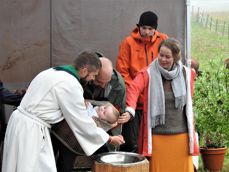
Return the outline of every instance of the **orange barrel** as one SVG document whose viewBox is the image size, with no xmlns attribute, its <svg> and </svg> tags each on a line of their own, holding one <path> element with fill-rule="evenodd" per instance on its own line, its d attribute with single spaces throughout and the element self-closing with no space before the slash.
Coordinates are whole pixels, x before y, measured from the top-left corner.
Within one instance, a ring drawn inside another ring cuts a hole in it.
<svg viewBox="0 0 229 172">
<path fill-rule="evenodd" d="M 126 152 L 122 152 L 116 151 L 117 152 L 113 152 L 103 153 L 96 156 L 92 170 L 92 172 L 118 172 L 122 171 L 123 172 L 149 172 L 149 163 L 147 159 L 143 156 L 139 154 Z"/>
</svg>

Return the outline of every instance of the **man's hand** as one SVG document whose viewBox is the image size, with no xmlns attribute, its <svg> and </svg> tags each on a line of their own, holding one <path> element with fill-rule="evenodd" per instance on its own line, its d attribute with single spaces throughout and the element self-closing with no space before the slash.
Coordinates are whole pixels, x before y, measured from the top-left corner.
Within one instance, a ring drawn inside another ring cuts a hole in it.
<svg viewBox="0 0 229 172">
<path fill-rule="evenodd" d="M 119 116 L 118 122 L 119 124 L 123 124 L 127 122 L 131 119 L 132 115 L 128 112 L 127 112 L 123 113 L 123 114 Z"/>
<path fill-rule="evenodd" d="M 116 136 L 110 136 L 108 142 L 110 144 L 114 146 L 118 146 L 125 143 L 125 142 L 122 135 L 118 135 Z"/>
</svg>

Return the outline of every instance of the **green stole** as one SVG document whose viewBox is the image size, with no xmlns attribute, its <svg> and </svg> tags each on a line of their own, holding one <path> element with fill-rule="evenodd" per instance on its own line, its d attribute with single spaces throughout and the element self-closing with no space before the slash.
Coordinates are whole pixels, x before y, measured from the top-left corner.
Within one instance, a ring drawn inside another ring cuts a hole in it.
<svg viewBox="0 0 229 172">
<path fill-rule="evenodd" d="M 59 66 L 52 68 L 59 71 L 64 71 L 72 75 L 73 76 L 80 82 L 80 78 L 78 73 L 79 72 L 75 69 L 76 68 L 71 65 L 61 65 L 63 66 Z"/>
</svg>

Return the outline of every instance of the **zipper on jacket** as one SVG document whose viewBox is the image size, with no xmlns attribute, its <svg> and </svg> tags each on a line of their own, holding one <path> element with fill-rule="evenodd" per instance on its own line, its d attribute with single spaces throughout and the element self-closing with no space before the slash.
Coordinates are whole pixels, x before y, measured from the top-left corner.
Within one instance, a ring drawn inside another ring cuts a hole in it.
<svg viewBox="0 0 229 172">
<path fill-rule="evenodd" d="M 149 65 L 148 62 L 149 64 L 148 60 L 147 47 L 146 49 L 147 44 L 146 43 L 144 47 L 145 47 L 146 60 L 147 67 Z"/>
</svg>

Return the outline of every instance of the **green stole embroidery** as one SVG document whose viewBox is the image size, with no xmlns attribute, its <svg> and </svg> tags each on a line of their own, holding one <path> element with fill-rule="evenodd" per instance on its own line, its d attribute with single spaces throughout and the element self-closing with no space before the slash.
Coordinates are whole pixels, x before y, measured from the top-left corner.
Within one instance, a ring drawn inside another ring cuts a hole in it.
<svg viewBox="0 0 229 172">
<path fill-rule="evenodd" d="M 72 75 L 73 76 L 80 82 L 80 78 L 78 74 L 78 71 L 71 65 L 61 65 L 63 66 L 59 66 L 52 68 L 59 71 L 64 71 Z"/>
</svg>

